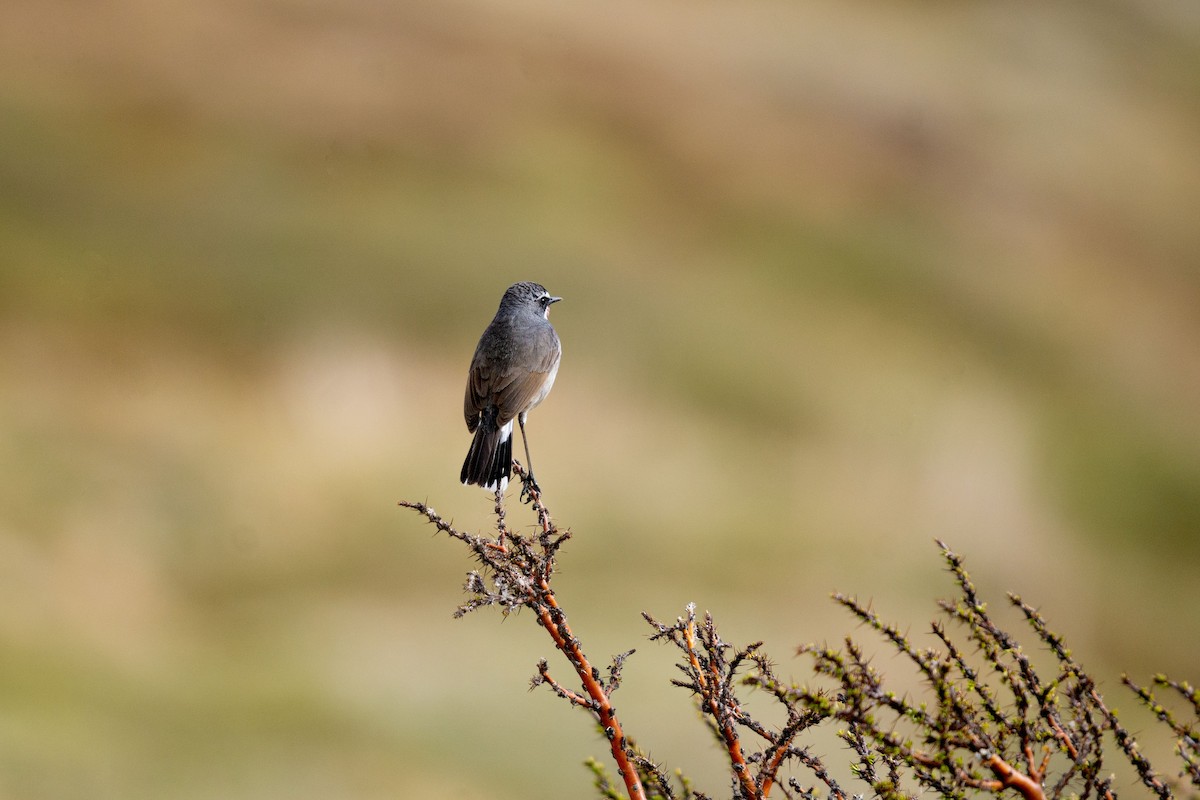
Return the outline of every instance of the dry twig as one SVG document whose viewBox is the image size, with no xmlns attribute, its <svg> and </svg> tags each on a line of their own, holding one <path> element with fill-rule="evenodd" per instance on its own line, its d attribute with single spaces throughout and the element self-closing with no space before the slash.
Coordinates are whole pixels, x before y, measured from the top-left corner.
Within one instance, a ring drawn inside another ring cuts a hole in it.
<svg viewBox="0 0 1200 800">
<path fill-rule="evenodd" d="M 682 677 L 671 682 L 691 692 L 726 761 L 735 799 L 766 800 L 775 789 L 788 798 L 818 798 L 816 786 L 802 786 L 794 772 L 814 777 L 829 799 L 847 800 L 848 795 L 823 761 L 798 741 L 808 730 L 827 721 L 842 726 L 838 733 L 852 755 L 851 774 L 879 798 L 898 800 L 929 794 L 961 800 L 980 794 L 1016 794 L 1025 800 L 1115 800 L 1114 778 L 1105 771 L 1105 758 L 1118 752 L 1158 800 L 1173 798 L 1172 782 L 1159 776 L 1084 669 L 1038 611 L 1016 594 L 1008 595 L 1057 669 L 1041 672 L 1014 636 L 996 624 L 957 554 L 938 542 L 959 591 L 956 599 L 939 601 L 942 616 L 929 627 L 936 647 L 918 647 L 908 634 L 850 595 L 834 594 L 835 600 L 913 666 L 922 685 L 921 697 L 896 694 L 854 637 L 846 637 L 840 647 L 806 645 L 801 648 L 821 686 L 783 683 L 759 643 L 738 648 L 722 640 L 710 613 L 698 619 L 694 603 L 670 625 L 643 614 L 654 630 L 650 640 L 669 642 L 679 650 Z M 587 712 L 602 730 L 630 800 L 709 800 L 676 772 L 676 783 L 626 735 L 611 701 L 630 651 L 614 657 L 605 675 L 589 661 L 551 587 L 560 548 L 572 534 L 557 528 L 537 489 L 529 493 L 537 522 L 536 534 L 527 537 L 508 528 L 503 495 L 495 494 L 496 536 L 460 532 L 425 503 L 400 503 L 424 516 L 437 530 L 467 546 L 481 567 L 467 574 L 468 600 L 455 612 L 457 617 L 482 607 L 529 608 L 574 672 L 575 681 L 559 681 L 542 658 L 530 686 L 545 685 L 570 704 Z M 1200 791 L 1200 694 L 1191 685 L 1159 675 L 1152 684 L 1175 699 L 1184 711 L 1169 709 L 1152 690 L 1122 679 L 1176 738 L 1176 752 L 1184 762 L 1179 777 Z M 771 727 L 748 713 L 739 694 L 745 686 L 765 692 L 784 713 L 783 723 Z M 587 761 L 600 795 L 611 800 L 625 797 L 597 761 Z M 525 470 L 514 461 L 516 476 L 526 478 Z"/>
</svg>

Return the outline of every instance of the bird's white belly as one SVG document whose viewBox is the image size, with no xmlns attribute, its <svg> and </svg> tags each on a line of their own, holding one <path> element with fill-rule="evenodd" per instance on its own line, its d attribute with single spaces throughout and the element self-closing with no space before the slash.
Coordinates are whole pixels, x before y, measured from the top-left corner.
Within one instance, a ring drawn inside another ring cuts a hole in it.
<svg viewBox="0 0 1200 800">
<path fill-rule="evenodd" d="M 559 365 L 559 361 L 556 361 L 538 393 L 534 397 L 529 406 L 529 410 L 540 404 L 544 398 L 548 395 L 554 383 L 557 373 Z"/>
</svg>

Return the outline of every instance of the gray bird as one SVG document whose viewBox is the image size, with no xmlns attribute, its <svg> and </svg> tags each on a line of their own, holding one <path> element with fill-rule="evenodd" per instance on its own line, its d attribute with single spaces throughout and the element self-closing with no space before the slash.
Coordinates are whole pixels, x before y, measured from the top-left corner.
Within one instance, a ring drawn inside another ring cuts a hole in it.
<svg viewBox="0 0 1200 800">
<path fill-rule="evenodd" d="M 550 296 L 543 286 L 532 282 L 520 282 L 509 287 L 502 298 L 496 315 L 481 336 L 470 366 L 465 394 L 464 412 L 468 430 L 474 437 L 462 468 L 460 479 L 464 485 L 478 485 L 489 491 L 504 491 L 511 476 L 513 419 L 520 423 L 529 478 L 522 492 L 523 498 L 531 488 L 536 489 L 525 429 L 527 413 L 543 401 L 552 388 L 560 362 L 561 348 L 558 336 L 548 320 L 549 306 L 563 298 Z"/>
</svg>

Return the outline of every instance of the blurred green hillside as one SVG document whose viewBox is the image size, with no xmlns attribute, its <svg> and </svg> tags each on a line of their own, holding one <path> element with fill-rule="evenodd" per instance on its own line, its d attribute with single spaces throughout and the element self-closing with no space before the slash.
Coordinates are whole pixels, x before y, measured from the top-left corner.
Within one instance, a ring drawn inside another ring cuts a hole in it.
<svg viewBox="0 0 1200 800">
<path fill-rule="evenodd" d="M 1121 671 L 1200 680 L 1200 12 L 1189 0 L 1096 0 L 1086 3 L 617 3 L 178 0 L 7 0 L 0 20 L 0 798 L 551 798 L 591 796 L 582 758 L 605 751 L 581 715 L 524 685 L 549 647 L 528 619 L 483 614 L 452 622 L 467 558 L 394 504 L 425 499 L 466 529 L 488 526 L 489 497 L 455 481 L 468 443 L 460 408 L 467 362 L 506 285 L 535 279 L 566 299 L 552 314 L 566 351 L 556 388 L 528 427 L 550 509 L 576 533 L 562 564 L 559 595 L 594 662 L 634 646 L 620 708 L 633 735 L 717 794 L 715 755 L 683 692 L 666 688 L 672 654 L 646 643 L 641 609 L 669 619 L 694 600 L 738 643 L 764 639 L 786 675 L 794 645 L 849 631 L 827 592 L 860 593 L 918 631 L 950 588 L 932 542 L 938 536 L 964 555 L 983 592 L 998 606 L 1009 589 L 1038 604 L 1120 709 L 1135 710 L 1116 680 Z"/>
</svg>

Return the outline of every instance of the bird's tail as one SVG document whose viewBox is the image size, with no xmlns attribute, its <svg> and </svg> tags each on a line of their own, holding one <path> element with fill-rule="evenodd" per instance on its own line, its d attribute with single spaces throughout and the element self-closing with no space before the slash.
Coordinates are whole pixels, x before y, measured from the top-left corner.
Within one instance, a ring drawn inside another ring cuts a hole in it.
<svg viewBox="0 0 1200 800">
<path fill-rule="evenodd" d="M 488 491 L 505 490 L 511 476 L 513 423 L 511 419 L 504 427 L 496 427 L 494 420 L 488 420 L 486 412 L 476 431 L 461 471 L 460 480 L 465 485 L 478 485 Z"/>
</svg>

